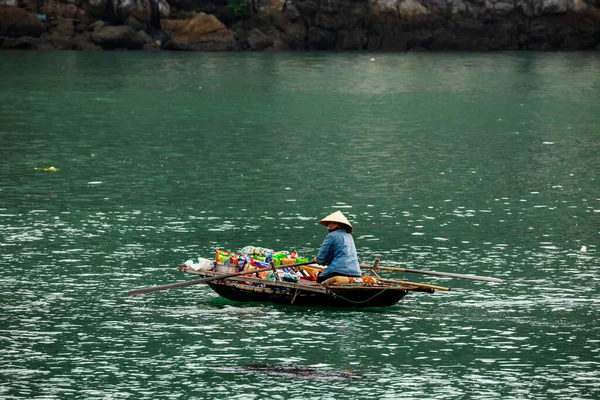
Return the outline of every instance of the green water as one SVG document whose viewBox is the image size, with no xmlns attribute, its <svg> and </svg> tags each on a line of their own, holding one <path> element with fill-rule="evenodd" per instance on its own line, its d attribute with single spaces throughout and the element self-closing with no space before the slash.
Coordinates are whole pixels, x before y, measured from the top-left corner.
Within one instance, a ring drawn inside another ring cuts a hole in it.
<svg viewBox="0 0 600 400">
<path fill-rule="evenodd" d="M 600 55 L 592 53 L 398 54 L 331 53 L 263 54 L 4 52 L 0 52 L 0 389 L 2 399 L 164 399 L 168 398 L 227 399 L 596 399 L 600 397 L 600 261 Z M 339 208 L 355 225 L 355 240 L 361 261 L 368 264 L 378 255 L 384 265 L 494 276 L 507 280 L 502 284 L 402 274 L 393 277 L 451 287 L 451 292 L 412 294 L 391 308 L 354 311 L 281 307 L 264 304 L 243 305 L 221 299 L 206 286 L 195 286 L 131 298 L 128 289 L 191 279 L 177 271 L 176 264 L 200 256 L 210 258 L 217 247 L 236 251 L 247 244 L 299 251 L 300 255 L 314 256 L 326 232 L 316 221 Z M 324 371 L 325 379 L 262 374 L 237 368 L 252 363 L 304 366 Z M 359 379 L 335 380 L 329 374 L 350 369 Z M 35 170 L 53 165 L 58 171 Z"/>
</svg>

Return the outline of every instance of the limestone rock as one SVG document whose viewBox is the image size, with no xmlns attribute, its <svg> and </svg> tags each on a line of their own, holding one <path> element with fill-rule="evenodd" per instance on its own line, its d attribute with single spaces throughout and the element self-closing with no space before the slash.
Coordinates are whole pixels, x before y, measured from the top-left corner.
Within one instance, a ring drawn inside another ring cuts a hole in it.
<svg viewBox="0 0 600 400">
<path fill-rule="evenodd" d="M 98 51 L 103 49 L 99 46 L 92 42 L 91 37 L 91 33 L 87 32 L 76 36 L 72 39 L 73 45 L 73 50 L 94 51 Z"/>
<path fill-rule="evenodd" d="M 97 21 L 96 21 L 89 26 L 89 30 L 92 31 L 103 28 L 106 25 L 104 21 L 99 20 Z"/>
<path fill-rule="evenodd" d="M 258 29 L 255 28 L 249 31 L 246 39 L 247 47 L 251 50 L 259 51 L 267 49 L 273 47 L 275 43 L 272 35 L 268 35 Z"/>
<path fill-rule="evenodd" d="M 304 47 L 304 38 L 306 31 L 304 25 L 299 23 L 290 22 L 284 19 L 276 22 L 272 20 L 268 23 L 261 21 L 253 21 L 244 28 L 239 30 L 238 38 L 241 48 L 256 51 L 264 50 L 275 51 L 302 50 Z M 252 28 L 252 26 L 260 26 L 260 28 Z"/>
<path fill-rule="evenodd" d="M 92 33 L 91 38 L 94 43 L 105 49 L 113 50 L 114 49 L 142 49 L 147 40 L 146 36 L 135 31 L 131 26 L 106 26 L 95 29 Z"/>
<path fill-rule="evenodd" d="M 398 12 L 399 16 L 402 20 L 407 19 L 417 19 L 426 16 L 432 13 L 429 10 L 416 0 L 407 0 L 401 2 L 398 6 Z"/>
<path fill-rule="evenodd" d="M 308 29 L 307 36 L 307 45 L 308 49 L 315 50 L 331 50 L 335 49 L 336 33 L 332 31 L 313 26 Z"/>
<path fill-rule="evenodd" d="M 168 49 L 181 50 L 212 51 L 226 51 L 237 50 L 237 44 L 233 32 L 230 30 L 213 15 L 209 15 L 200 13 L 193 18 L 185 20 L 173 20 L 165 19 L 161 20 L 161 27 L 170 37 L 164 47 Z"/>
<path fill-rule="evenodd" d="M 488 6 L 490 10 L 492 10 L 495 15 L 503 16 L 508 15 L 516 11 L 517 6 L 514 1 L 508 1 L 500 0 L 498 1 L 490 2 Z"/>
<path fill-rule="evenodd" d="M 342 30 L 338 32 L 336 44 L 336 48 L 339 50 L 359 50 L 365 48 L 368 39 L 367 33 L 361 30 Z"/>
<path fill-rule="evenodd" d="M 27 37 L 39 37 L 46 29 L 43 23 L 37 18 L 35 14 L 29 12 L 21 8 L 13 7 L 0 7 L 0 36 L 4 36 L 12 38 Z M 23 42 L 23 46 L 27 46 L 27 44 Z"/>
<path fill-rule="evenodd" d="M 73 36 L 63 34 L 60 32 L 49 32 L 42 35 L 42 40 L 37 49 L 58 50 L 102 50 L 102 48 L 91 41 L 91 33 L 77 34 Z"/>
<path fill-rule="evenodd" d="M 157 13 L 156 18 L 168 18 L 170 14 L 170 5 L 164 0 L 119 0 L 116 7 L 117 11 L 117 14 L 125 24 L 130 26 L 137 30 L 151 26 L 153 17 L 153 13 Z"/>
<path fill-rule="evenodd" d="M 48 30 L 48 34 L 55 35 L 70 37 L 74 35 L 75 29 L 75 21 L 71 19 L 65 19 L 61 18 L 54 21 Z"/>
<path fill-rule="evenodd" d="M 251 3 L 252 8 L 256 10 L 261 14 L 265 15 L 270 14 L 281 12 L 284 8 L 288 7 L 291 0 L 250 0 L 249 3 Z"/>
<path fill-rule="evenodd" d="M 371 11 L 375 14 L 381 14 L 386 13 L 393 14 L 397 14 L 398 8 L 398 0 L 369 0 L 369 7 Z"/>
<path fill-rule="evenodd" d="M 147 29 L 157 24 L 160 18 L 168 18 L 171 11 L 170 6 L 167 0 L 57 0 L 60 2 L 74 2 L 84 12 L 96 19 L 101 19 L 112 25 L 126 25 L 131 26 L 134 30 Z M 48 4 L 55 4 L 51 2 Z"/>
<path fill-rule="evenodd" d="M 45 1 L 43 8 L 44 13 L 48 16 L 48 20 L 61 19 L 69 19 L 80 22 L 87 23 L 91 23 L 97 18 L 79 6 L 82 5 L 72 0 L 62 0 L 60 1 Z"/>
<path fill-rule="evenodd" d="M 241 23 L 237 24 L 234 28 L 241 48 L 253 50 L 264 49 L 279 51 L 286 50 L 301 50 L 305 49 L 306 26 L 303 20 L 297 17 L 295 12 L 287 13 L 285 9 L 283 12 L 274 12 L 264 15 L 256 15 Z"/>
<path fill-rule="evenodd" d="M 517 3 L 520 3 L 522 9 L 524 14 L 530 17 L 534 17 L 539 16 L 546 14 L 551 14 L 566 13 L 568 10 L 573 9 L 573 0 L 517 0 Z"/>
<path fill-rule="evenodd" d="M 39 38 L 35 38 L 28 36 L 21 37 L 14 38 L 4 37 L 0 37 L 0 48 L 9 49 L 37 49 L 40 43 L 41 42 Z"/>
</svg>

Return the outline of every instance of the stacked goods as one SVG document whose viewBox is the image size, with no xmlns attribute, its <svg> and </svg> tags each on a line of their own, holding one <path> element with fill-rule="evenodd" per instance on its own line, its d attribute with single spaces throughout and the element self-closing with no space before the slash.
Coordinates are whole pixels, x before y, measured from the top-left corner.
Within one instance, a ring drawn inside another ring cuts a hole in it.
<svg viewBox="0 0 600 400">
<path fill-rule="evenodd" d="M 215 261 L 220 263 L 233 265 L 237 264 L 241 272 L 245 266 L 252 266 L 264 268 L 270 266 L 271 260 L 276 266 L 300 263 L 309 261 L 309 257 L 300 257 L 295 249 L 293 252 L 283 251 L 276 252 L 270 249 L 260 247 L 246 246 L 236 253 L 220 249 L 216 250 L 215 257 Z"/>
<path fill-rule="evenodd" d="M 271 262 L 276 266 L 295 264 L 309 261 L 309 257 L 299 257 L 296 249 L 292 252 L 284 251 L 275 252 L 274 250 L 267 248 L 251 246 L 246 246 L 236 253 L 221 249 L 217 249 L 215 255 L 215 262 L 237 266 L 238 271 L 251 270 L 270 267 Z M 276 271 L 280 280 L 296 282 L 300 279 L 316 280 L 316 274 L 312 271 L 306 271 L 302 268 L 281 268 Z M 255 274 L 262 278 L 271 280 L 275 279 L 272 271 L 266 271 Z"/>
<path fill-rule="evenodd" d="M 300 257 L 297 251 L 277 251 L 267 248 L 251 246 L 246 246 L 238 252 L 232 252 L 225 250 L 216 250 L 216 261 L 227 266 L 235 267 L 235 272 L 265 268 L 264 272 L 255 272 L 255 276 L 263 279 L 296 282 L 301 279 L 316 281 L 319 274 L 323 268 L 314 268 L 310 266 L 284 268 L 280 268 L 273 272 L 270 268 L 272 262 L 276 266 L 281 266 L 301 263 L 309 261 L 309 257 Z M 355 278 L 338 276 L 330 278 L 322 283 L 326 285 L 335 284 L 377 284 L 378 280 L 370 276 L 363 275 L 361 278 Z M 274 274 L 278 274 L 276 278 Z"/>
</svg>

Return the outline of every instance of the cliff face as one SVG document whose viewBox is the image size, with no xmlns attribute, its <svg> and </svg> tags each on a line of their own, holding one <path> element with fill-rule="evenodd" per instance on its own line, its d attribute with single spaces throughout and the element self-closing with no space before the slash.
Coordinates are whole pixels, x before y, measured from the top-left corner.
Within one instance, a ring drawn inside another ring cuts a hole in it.
<svg viewBox="0 0 600 400">
<path fill-rule="evenodd" d="M 424 50 L 505 50 L 600 49 L 600 0 L 0 0 L 0 47 L 14 48 L 99 49 L 166 49 L 208 51 L 225 50 L 301 50 L 305 49 L 391 51 Z"/>
</svg>

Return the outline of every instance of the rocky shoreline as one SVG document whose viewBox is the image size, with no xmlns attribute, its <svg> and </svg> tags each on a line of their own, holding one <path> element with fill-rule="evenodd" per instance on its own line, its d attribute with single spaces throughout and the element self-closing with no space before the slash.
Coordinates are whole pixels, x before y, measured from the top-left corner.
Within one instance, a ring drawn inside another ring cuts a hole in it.
<svg viewBox="0 0 600 400">
<path fill-rule="evenodd" d="M 600 0 L 277 0 L 0 0 L 0 49 L 73 50 L 286 51 L 307 50 L 408 51 L 448 51 L 457 50 L 480 51 L 515 50 L 600 50 Z"/>
</svg>

